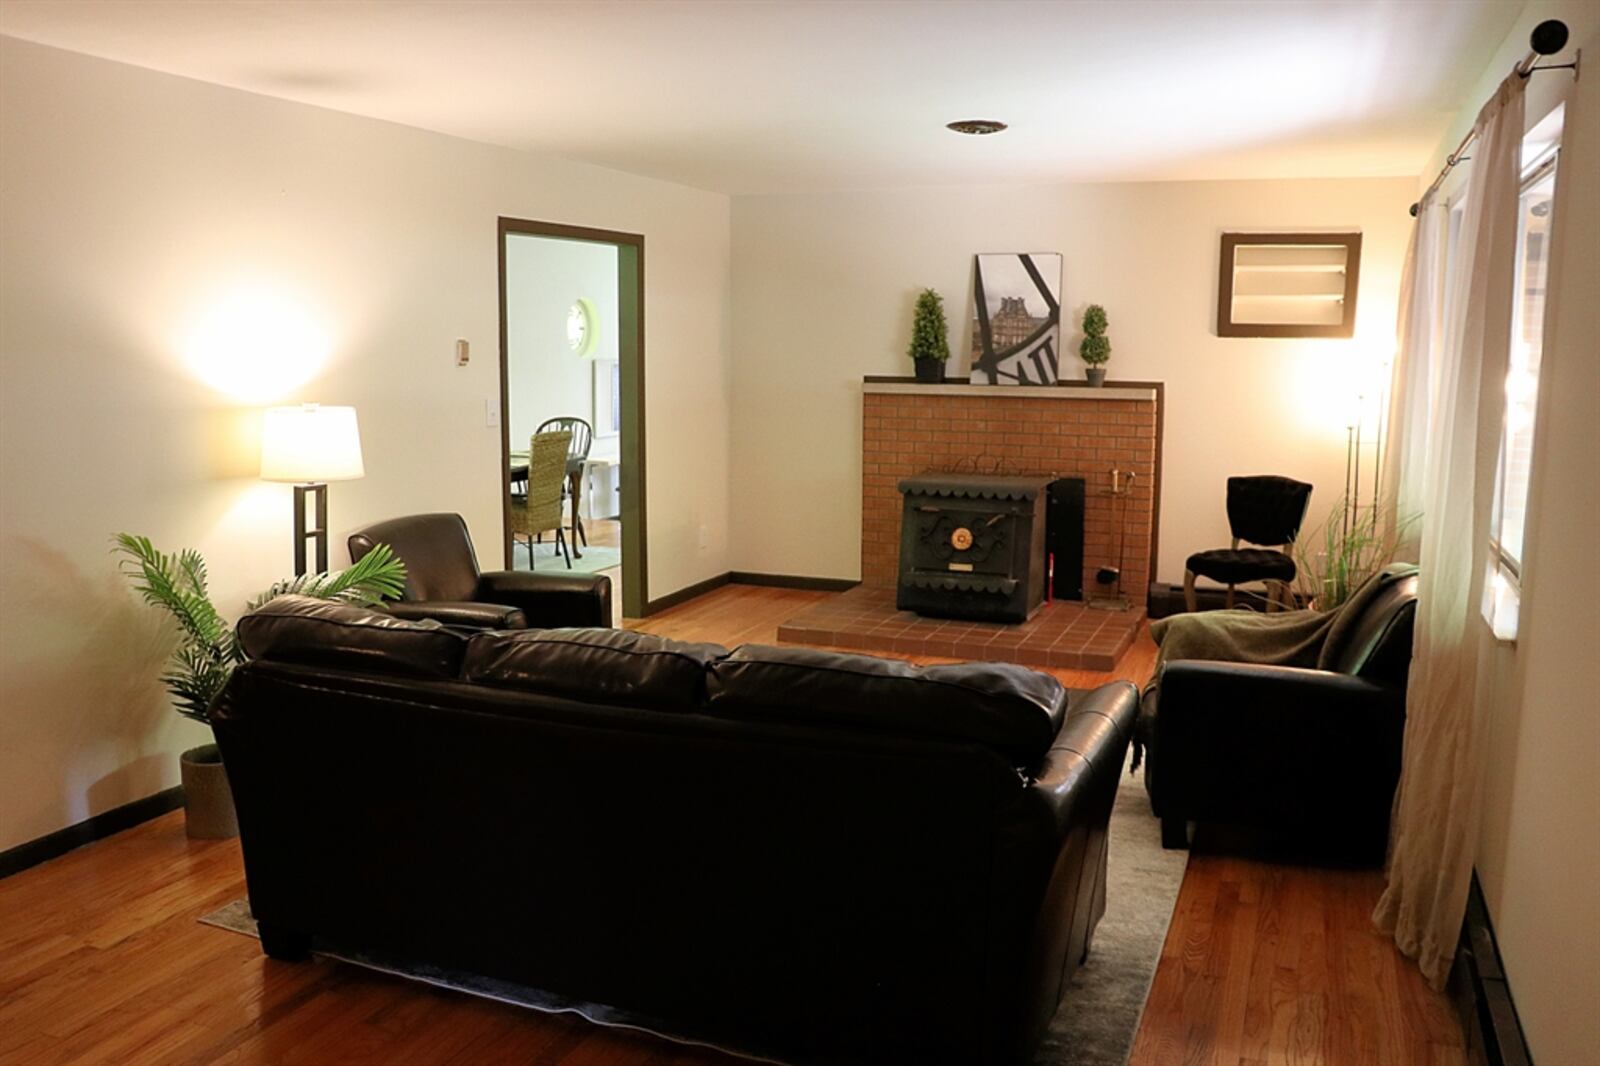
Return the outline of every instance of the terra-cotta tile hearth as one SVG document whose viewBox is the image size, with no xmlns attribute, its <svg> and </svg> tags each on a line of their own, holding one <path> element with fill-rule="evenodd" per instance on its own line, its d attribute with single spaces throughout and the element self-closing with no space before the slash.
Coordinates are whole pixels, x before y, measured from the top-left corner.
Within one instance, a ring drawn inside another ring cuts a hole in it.
<svg viewBox="0 0 1600 1066">
<path fill-rule="evenodd" d="M 927 618 L 895 608 L 895 590 L 862 585 L 808 608 L 778 627 L 779 641 L 846 648 L 864 651 L 1008 662 L 1037 667 L 1110 671 L 1133 642 L 1146 612 L 1142 606 L 1121 611 L 1093 609 L 1074 601 L 1057 601 L 1044 605 L 1027 621 L 1016 625 Z"/>
</svg>

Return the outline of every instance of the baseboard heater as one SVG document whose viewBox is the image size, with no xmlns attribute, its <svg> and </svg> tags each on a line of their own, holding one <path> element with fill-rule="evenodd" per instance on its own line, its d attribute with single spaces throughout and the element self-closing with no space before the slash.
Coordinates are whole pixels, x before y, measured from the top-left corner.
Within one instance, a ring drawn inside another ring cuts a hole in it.
<svg viewBox="0 0 1600 1066">
<path fill-rule="evenodd" d="M 1474 872 L 1465 916 L 1455 959 L 1448 980 L 1447 989 L 1457 1010 L 1466 1035 L 1468 1062 L 1474 1066 L 1532 1066 L 1533 1059 L 1517 1016 L 1478 878 Z"/>
</svg>

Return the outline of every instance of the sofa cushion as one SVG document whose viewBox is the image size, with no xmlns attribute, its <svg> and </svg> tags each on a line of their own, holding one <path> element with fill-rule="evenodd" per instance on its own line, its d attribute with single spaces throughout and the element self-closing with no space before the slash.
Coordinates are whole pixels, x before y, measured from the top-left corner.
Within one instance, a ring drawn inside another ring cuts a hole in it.
<svg viewBox="0 0 1600 1066">
<path fill-rule="evenodd" d="M 929 736 L 980 743 L 999 751 L 1019 766 L 1034 767 L 1052 742 L 1066 711 L 1066 689 L 1052 677 L 1017 665 L 985 662 L 921 667 L 902 661 L 792 647 L 745 645 L 709 666 L 709 707 L 712 713 L 735 717 L 772 719 Z"/>
<path fill-rule="evenodd" d="M 416 620 L 431 619 L 443 625 L 470 630 L 493 629 L 508 629 L 519 630 L 529 628 L 524 612 L 516 607 L 490 602 L 433 600 L 397 602 L 389 606 L 389 610 L 395 617 Z"/>
<path fill-rule="evenodd" d="M 720 645 L 681 642 L 635 631 L 592 628 L 572 628 L 477 634 L 470 639 L 463 672 L 468 681 L 585 701 L 683 711 L 700 709 L 705 701 L 705 666 L 728 653 Z"/>
<path fill-rule="evenodd" d="M 236 632 L 244 653 L 254 659 L 351 670 L 357 672 L 451 679 L 459 676 L 468 637 L 430 620 L 401 620 L 379 610 L 297 595 L 284 595 L 276 598 L 239 620 Z"/>
</svg>

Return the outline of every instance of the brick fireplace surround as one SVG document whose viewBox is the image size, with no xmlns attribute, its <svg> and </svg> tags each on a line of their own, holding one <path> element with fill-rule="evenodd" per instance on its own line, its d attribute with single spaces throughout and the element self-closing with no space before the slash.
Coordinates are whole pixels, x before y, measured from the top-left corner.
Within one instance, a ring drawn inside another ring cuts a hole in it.
<svg viewBox="0 0 1600 1066">
<path fill-rule="evenodd" d="M 863 389 L 862 586 L 804 610 L 778 628 L 779 640 L 876 652 L 1009 661 L 1032 666 L 1107 671 L 1133 642 L 1144 618 L 1158 522 L 1161 385 L 1125 383 L 1095 389 L 1079 384 L 1052 387 L 973 386 L 957 382 L 923 385 L 904 379 L 867 379 Z M 974 469 L 982 471 L 1085 479 L 1084 590 L 1095 591 L 1094 573 L 1102 566 L 1123 566 L 1122 592 L 1132 603 L 1126 611 L 1092 610 L 1077 602 L 1048 604 L 1021 625 L 928 619 L 895 608 L 901 512 L 900 478 L 919 474 Z M 1112 469 L 1136 475 L 1131 489 L 1114 503 L 1110 494 Z M 1119 554 L 1115 525 L 1120 515 L 1125 546 Z"/>
<path fill-rule="evenodd" d="M 1122 592 L 1135 607 L 1145 604 L 1154 556 L 1159 449 L 1158 420 L 1159 386 L 1140 383 L 1091 388 L 1077 384 L 1052 387 L 974 386 L 964 384 L 918 385 L 900 380 L 868 379 L 863 388 L 862 510 L 861 573 L 864 586 L 891 589 L 897 582 L 901 505 L 897 484 L 902 477 L 961 468 L 990 472 L 998 462 L 1003 473 L 1085 478 L 1084 591 L 1096 590 L 1095 573 L 1101 566 L 1122 566 Z M 1110 493 L 1113 469 L 1136 474 L 1131 490 L 1114 505 Z M 1125 544 L 1119 561 L 1114 524 L 1120 510 Z"/>
</svg>

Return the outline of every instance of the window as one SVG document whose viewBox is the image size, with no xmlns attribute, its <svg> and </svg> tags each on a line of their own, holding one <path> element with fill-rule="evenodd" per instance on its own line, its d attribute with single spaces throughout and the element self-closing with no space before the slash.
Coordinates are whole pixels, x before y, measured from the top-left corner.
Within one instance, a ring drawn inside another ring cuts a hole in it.
<svg viewBox="0 0 1600 1066">
<path fill-rule="evenodd" d="M 1558 149 L 1552 144 L 1525 168 L 1520 195 L 1515 287 L 1508 372 L 1505 387 L 1505 410 L 1490 523 L 1489 559 L 1482 612 L 1499 640 L 1515 640 L 1517 635 L 1527 508 L 1545 314 L 1545 296 Z"/>
</svg>

